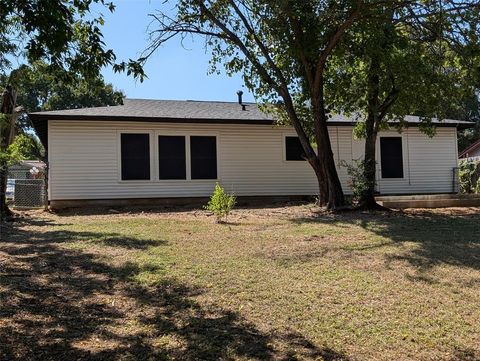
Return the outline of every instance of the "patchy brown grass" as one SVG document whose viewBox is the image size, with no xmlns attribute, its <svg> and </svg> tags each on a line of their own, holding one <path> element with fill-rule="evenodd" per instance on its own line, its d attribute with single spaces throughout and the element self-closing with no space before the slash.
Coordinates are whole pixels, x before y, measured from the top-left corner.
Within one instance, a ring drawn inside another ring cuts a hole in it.
<svg viewBox="0 0 480 361">
<path fill-rule="evenodd" d="M 14 224 L 1 226 L 0 257 L 0 360 L 170 360 L 251 360 L 480 360 L 480 209 L 413 210 L 381 214 L 348 213 L 336 215 L 318 213 L 314 206 L 293 206 L 236 210 L 226 224 L 215 224 L 213 217 L 202 211 L 135 210 L 130 212 L 90 212 L 54 214 L 29 214 Z"/>
</svg>

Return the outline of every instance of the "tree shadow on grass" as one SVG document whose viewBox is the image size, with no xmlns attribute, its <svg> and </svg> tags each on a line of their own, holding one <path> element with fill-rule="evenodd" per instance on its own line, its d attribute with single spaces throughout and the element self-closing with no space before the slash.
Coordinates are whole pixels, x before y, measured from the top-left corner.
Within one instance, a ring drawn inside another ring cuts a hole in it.
<svg viewBox="0 0 480 361">
<path fill-rule="evenodd" d="M 374 234 L 384 237 L 386 241 L 360 245 L 356 247 L 345 248 L 353 251 L 366 251 L 396 244 L 413 243 L 417 245 L 405 251 L 387 255 L 387 262 L 398 261 L 406 261 L 417 269 L 425 271 L 437 265 L 451 265 L 480 270 L 480 214 L 467 212 L 454 214 L 439 213 L 431 211 L 417 211 L 415 212 L 370 213 L 358 212 L 352 212 L 335 216 L 325 216 L 291 219 L 296 224 L 308 222 L 314 224 L 344 225 L 349 224 L 357 225 Z"/>
<path fill-rule="evenodd" d="M 401 253 L 388 256 L 388 261 L 406 261 L 421 271 L 427 271 L 436 265 L 447 265 L 463 267 L 480 270 L 480 215 L 456 215 L 440 214 L 426 211 L 414 213 L 401 213 L 392 217 L 372 221 L 363 219 L 359 223 L 363 228 L 397 243 L 411 242 L 418 245 L 405 253 Z"/>
<path fill-rule="evenodd" d="M 103 232 L 102 233 L 85 231 L 55 230 L 51 229 L 45 234 L 37 234 L 33 232 L 28 236 L 32 240 L 38 239 L 48 242 L 48 244 L 60 243 L 66 243 L 71 241 L 80 242 L 89 242 L 93 244 L 129 249 L 143 250 L 151 247 L 165 245 L 167 242 L 163 240 L 149 239 L 145 239 L 133 237 L 127 237 L 119 233 Z M 12 226 L 18 229 L 24 226 L 48 227 L 55 226 L 67 226 L 70 224 L 55 224 L 51 221 L 47 219 L 23 219 L 18 221 Z M 14 243 L 21 244 L 25 242 L 25 232 L 9 232 L 9 240 Z M 2 239 L 0 232 L 0 242 Z M 5 228 L 6 232 L 9 229 Z"/>
<path fill-rule="evenodd" d="M 132 359 L 136 360 L 167 359 L 195 360 L 274 359 L 294 360 L 298 356 L 304 359 L 346 360 L 346 356 L 332 350 L 319 348 L 300 335 L 286 336 L 284 340 L 260 331 L 238 313 L 215 306 L 204 307 L 194 299 L 205 291 L 165 276 L 163 280 L 153 286 L 145 285 L 134 281 L 134 277 L 144 271 L 162 272 L 161 267 L 144 266 L 129 262 L 118 264 L 108 261 L 108 254 L 100 254 L 62 247 L 61 243 L 90 238 L 103 238 L 103 233 L 58 231 L 51 225 L 40 231 L 38 222 L 35 232 L 16 223 L 3 230 L 0 246 L 0 360 L 105 360 Z M 276 341 L 286 345 L 286 351 L 279 353 L 272 346 Z M 110 246 L 124 249 L 124 242 L 112 242 Z"/>
</svg>

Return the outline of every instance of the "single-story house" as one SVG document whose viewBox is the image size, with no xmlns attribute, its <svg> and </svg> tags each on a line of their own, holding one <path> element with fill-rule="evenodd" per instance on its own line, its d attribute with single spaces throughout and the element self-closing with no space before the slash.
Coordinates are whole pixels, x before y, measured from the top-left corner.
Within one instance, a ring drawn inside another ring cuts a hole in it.
<svg viewBox="0 0 480 361">
<path fill-rule="evenodd" d="M 226 190 L 240 196 L 294 196 L 318 194 L 318 185 L 314 174 L 308 163 L 303 160 L 301 147 L 293 127 L 276 125 L 272 117 L 261 112 L 254 103 L 241 104 L 234 102 L 150 100 L 126 99 L 124 105 L 67 110 L 39 112 L 29 114 L 38 135 L 47 150 L 49 170 L 48 197 L 53 207 L 81 204 L 110 203 L 130 203 L 134 200 L 206 197 L 212 193 L 215 182 L 222 184 Z M 406 119 L 408 125 L 401 134 L 394 130 L 381 131 L 378 141 L 377 191 L 381 194 L 406 194 L 447 193 L 456 191 L 454 170 L 457 166 L 457 129 L 471 126 L 468 122 L 449 120 L 439 121 L 436 136 L 430 138 L 419 130 L 419 118 L 411 116 Z M 350 192 L 348 170 L 341 164 L 363 157 L 363 140 L 356 140 L 352 133 L 355 121 L 343 116 L 335 116 L 329 122 L 329 133 L 340 178 L 346 193 Z"/>
<path fill-rule="evenodd" d="M 475 142 L 461 152 L 460 151 L 459 157 L 460 159 L 469 158 L 480 158 L 480 138 L 479 140 Z"/>
</svg>

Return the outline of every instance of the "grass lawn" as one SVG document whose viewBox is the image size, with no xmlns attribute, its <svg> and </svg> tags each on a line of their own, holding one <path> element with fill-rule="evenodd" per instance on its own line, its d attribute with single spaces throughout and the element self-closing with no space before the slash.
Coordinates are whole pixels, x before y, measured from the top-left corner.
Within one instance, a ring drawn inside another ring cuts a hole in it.
<svg viewBox="0 0 480 361">
<path fill-rule="evenodd" d="M 218 224 L 204 211 L 162 212 L 158 210 L 96 214 L 31 214 L 13 224 L 1 226 L 0 251 L 0 360 L 170 360 L 480 360 L 480 209 L 472 208 L 368 214 L 348 213 L 340 215 L 316 214 L 314 206 L 295 206 L 236 210 L 227 224 Z"/>
</svg>

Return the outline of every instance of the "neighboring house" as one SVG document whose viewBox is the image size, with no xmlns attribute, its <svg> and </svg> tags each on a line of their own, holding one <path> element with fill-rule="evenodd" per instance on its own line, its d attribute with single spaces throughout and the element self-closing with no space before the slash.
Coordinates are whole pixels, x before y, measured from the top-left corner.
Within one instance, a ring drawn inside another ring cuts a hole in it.
<svg viewBox="0 0 480 361">
<path fill-rule="evenodd" d="M 460 159 L 467 158 L 480 158 L 480 140 L 478 140 L 460 153 L 459 156 Z"/>
<path fill-rule="evenodd" d="M 124 105 L 59 111 L 38 112 L 29 114 L 40 139 L 47 150 L 49 167 L 49 199 L 53 207 L 92 203 L 86 200 L 107 200 L 102 203 L 122 203 L 116 200 L 149 199 L 154 198 L 205 197 L 210 195 L 217 180 L 229 191 L 239 196 L 279 196 L 314 195 L 318 193 L 318 184 L 312 169 L 302 158 L 302 150 L 293 128 L 275 125 L 273 119 L 260 111 L 256 105 L 223 102 L 143 100 L 126 99 Z M 418 117 L 407 117 L 408 126 L 401 134 L 394 130 L 381 132 L 378 141 L 378 192 L 382 194 L 450 193 L 455 190 L 454 169 L 457 165 L 457 128 L 468 128 L 471 123 L 449 120 L 438 123 L 437 135 L 431 139 L 418 129 Z M 339 115 L 329 121 L 329 130 L 338 172 L 346 193 L 350 193 L 348 171 L 341 165 L 342 161 L 350 162 L 363 156 L 363 141 L 354 139 L 352 132 L 354 121 Z"/>
<path fill-rule="evenodd" d="M 14 165 L 9 167 L 9 171 L 8 178 L 15 179 L 36 179 L 40 177 L 44 174 L 46 166 L 44 162 L 39 160 L 26 160 Z"/>
</svg>

